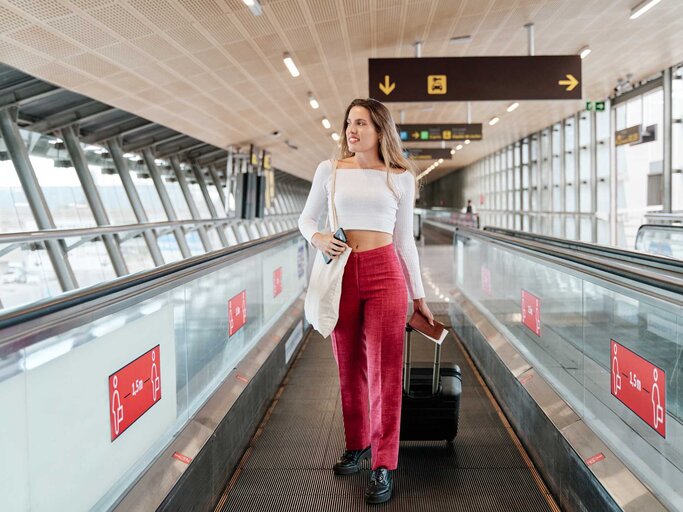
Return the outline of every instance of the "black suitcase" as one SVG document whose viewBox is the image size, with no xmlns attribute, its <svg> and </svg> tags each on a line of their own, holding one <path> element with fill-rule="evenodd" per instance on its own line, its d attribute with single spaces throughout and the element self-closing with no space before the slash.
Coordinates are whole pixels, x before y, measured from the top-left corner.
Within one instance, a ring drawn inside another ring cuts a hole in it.
<svg viewBox="0 0 683 512">
<path fill-rule="evenodd" d="M 407 324 L 404 348 L 403 389 L 400 440 L 442 440 L 451 441 L 457 436 L 462 380 L 460 368 L 452 363 L 441 365 L 441 345 L 435 343 L 434 363 L 411 363 L 411 327 Z"/>
</svg>

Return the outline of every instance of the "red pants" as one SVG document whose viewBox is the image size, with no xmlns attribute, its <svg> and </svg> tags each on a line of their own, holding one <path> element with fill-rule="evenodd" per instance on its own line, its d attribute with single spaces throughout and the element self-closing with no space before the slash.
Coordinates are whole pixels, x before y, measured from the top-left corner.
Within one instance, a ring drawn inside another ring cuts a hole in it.
<svg viewBox="0 0 683 512">
<path fill-rule="evenodd" d="M 372 470 L 382 467 L 392 470 L 397 468 L 402 394 L 402 363 L 403 343 L 408 306 L 408 299 L 405 279 L 393 243 L 373 250 L 351 253 L 344 271 L 340 304 L 339 320 L 332 334 L 334 354 L 338 364 L 346 445 L 347 450 L 357 450 L 372 445 Z"/>
</svg>

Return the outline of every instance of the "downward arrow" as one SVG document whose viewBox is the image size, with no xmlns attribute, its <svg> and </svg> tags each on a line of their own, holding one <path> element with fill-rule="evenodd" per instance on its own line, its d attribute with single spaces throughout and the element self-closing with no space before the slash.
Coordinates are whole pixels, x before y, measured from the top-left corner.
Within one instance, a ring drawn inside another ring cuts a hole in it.
<svg viewBox="0 0 683 512">
<path fill-rule="evenodd" d="M 380 83 L 379 86 L 380 90 L 386 95 L 388 96 L 394 89 L 396 85 L 395 83 L 390 83 L 390 79 L 389 75 L 385 75 L 384 80 L 384 84 Z"/>
</svg>

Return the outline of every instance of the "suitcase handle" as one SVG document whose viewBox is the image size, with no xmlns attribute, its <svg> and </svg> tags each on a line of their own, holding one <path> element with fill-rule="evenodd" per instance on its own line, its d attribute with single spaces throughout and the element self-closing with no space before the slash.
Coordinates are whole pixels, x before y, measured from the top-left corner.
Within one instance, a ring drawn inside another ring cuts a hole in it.
<svg viewBox="0 0 683 512">
<path fill-rule="evenodd" d="M 403 384 L 403 388 L 405 393 L 409 395 L 411 366 L 411 334 L 414 329 L 410 325 L 406 324 L 406 333 L 404 343 L 404 361 Z M 440 381 L 440 371 L 441 345 L 435 342 L 435 347 L 432 382 L 432 394 L 435 396 L 438 392 Z"/>
</svg>

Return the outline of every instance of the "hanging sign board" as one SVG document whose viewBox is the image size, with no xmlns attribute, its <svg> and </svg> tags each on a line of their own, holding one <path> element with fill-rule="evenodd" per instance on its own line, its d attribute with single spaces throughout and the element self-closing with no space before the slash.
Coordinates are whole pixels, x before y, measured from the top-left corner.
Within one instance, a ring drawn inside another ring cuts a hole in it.
<svg viewBox="0 0 683 512">
<path fill-rule="evenodd" d="M 398 126 L 399 133 L 401 141 L 409 141 L 413 142 L 426 141 L 443 141 L 478 140 L 482 140 L 482 123 L 475 124 L 403 124 Z"/>
<path fill-rule="evenodd" d="M 414 160 L 425 160 L 452 159 L 451 150 L 447 148 L 404 148 L 404 154 L 405 156 Z"/>
</svg>

